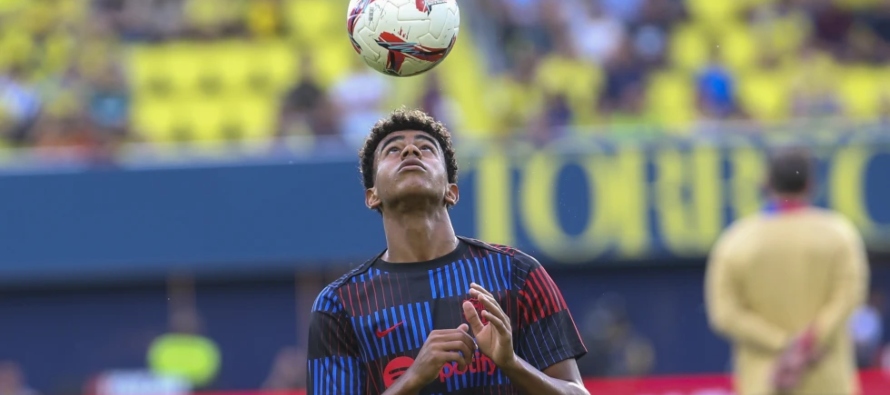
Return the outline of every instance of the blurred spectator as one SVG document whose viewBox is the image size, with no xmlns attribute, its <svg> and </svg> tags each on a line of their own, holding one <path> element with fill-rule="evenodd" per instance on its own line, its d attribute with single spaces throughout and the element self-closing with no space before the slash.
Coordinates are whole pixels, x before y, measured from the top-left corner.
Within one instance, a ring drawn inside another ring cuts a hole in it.
<svg viewBox="0 0 890 395">
<path fill-rule="evenodd" d="M 370 127 L 383 117 L 383 107 L 386 103 L 390 88 L 388 77 L 366 66 L 358 57 L 354 57 L 352 71 L 338 82 L 331 90 L 331 99 L 341 117 L 344 137 L 348 143 L 357 147 L 361 145 L 365 138 Z"/>
<path fill-rule="evenodd" d="M 626 23 L 631 22 L 637 19 L 643 4 L 645 0 L 602 0 L 603 6 L 608 14 L 618 18 Z"/>
<path fill-rule="evenodd" d="M 608 112 L 614 111 L 621 106 L 622 99 L 625 95 L 625 91 L 640 86 L 644 83 L 645 71 L 633 47 L 632 42 L 625 38 L 622 42 L 614 56 L 607 61 L 605 69 L 605 84 L 600 101 L 601 111 Z"/>
<path fill-rule="evenodd" d="M 333 144 L 339 147 L 342 142 L 336 109 L 327 96 L 327 92 L 323 90 L 316 80 L 314 64 L 309 56 L 304 56 L 301 60 L 301 76 L 296 85 L 288 92 L 283 101 L 279 122 L 278 132 L 280 136 L 310 135 L 324 138 L 323 144 Z"/>
<path fill-rule="evenodd" d="M 17 143 L 23 142 L 26 136 L 27 130 L 36 119 L 41 109 L 42 102 L 36 88 L 27 81 L 24 66 L 13 66 L 5 76 L 0 73 L 0 111 L 11 127 L 7 138 Z"/>
<path fill-rule="evenodd" d="M 841 112 L 840 103 L 835 90 L 833 74 L 836 70 L 836 65 L 833 59 L 826 53 L 808 45 L 802 48 L 800 52 L 800 66 L 792 84 L 792 109 L 794 117 L 828 117 L 837 115 Z"/>
<path fill-rule="evenodd" d="M 460 122 L 461 118 L 460 108 L 453 98 L 443 91 L 440 73 L 434 70 L 429 73 L 425 79 L 426 83 L 424 92 L 420 100 L 421 103 L 420 108 L 430 114 L 436 119 L 443 123 L 453 131 Z"/>
<path fill-rule="evenodd" d="M 27 386 L 24 375 L 19 365 L 11 361 L 0 361 L 0 395 L 37 395 L 37 392 Z"/>
<path fill-rule="evenodd" d="M 853 15 L 849 11 L 842 8 L 837 2 L 829 0 L 810 0 L 805 3 L 813 23 L 814 30 L 813 39 L 818 48 L 832 52 L 837 56 L 842 56 L 846 53 L 848 36 L 854 23 Z"/>
<path fill-rule="evenodd" d="M 699 72 L 697 76 L 697 96 L 700 110 L 710 118 L 727 118 L 736 111 L 735 93 L 735 84 L 731 72 L 719 61 L 719 53 L 716 49 L 711 51 L 711 56 L 708 63 Z"/>
<path fill-rule="evenodd" d="M 877 363 L 883 342 L 883 335 L 884 305 L 883 294 L 878 291 L 873 290 L 867 303 L 855 311 L 851 319 L 850 324 L 856 350 L 857 367 L 861 368 L 868 368 L 873 367 Z"/>
<path fill-rule="evenodd" d="M 262 385 L 261 389 L 274 391 L 301 389 L 305 387 L 307 370 L 306 363 L 307 356 L 305 350 L 295 347 L 284 347 L 276 356 L 270 373 Z"/>
<path fill-rule="evenodd" d="M 583 58 L 601 64 L 614 55 L 625 35 L 625 25 L 614 17 L 606 13 L 601 0 L 589 0 L 574 4 L 573 10 L 578 9 L 573 21 L 570 35 L 577 52 Z"/>
<path fill-rule="evenodd" d="M 653 369 L 655 358 L 654 351 L 648 339 L 640 335 L 635 329 L 629 319 L 623 297 L 613 294 L 606 294 L 597 300 L 594 307 L 587 315 L 585 328 L 584 341 L 589 351 L 588 355 L 578 361 L 581 374 L 602 377 L 642 376 L 648 374 Z"/>
</svg>

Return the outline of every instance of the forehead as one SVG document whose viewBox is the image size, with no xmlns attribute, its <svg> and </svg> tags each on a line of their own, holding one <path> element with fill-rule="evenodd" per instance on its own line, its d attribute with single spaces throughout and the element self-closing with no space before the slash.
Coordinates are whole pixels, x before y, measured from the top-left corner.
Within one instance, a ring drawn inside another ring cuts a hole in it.
<svg viewBox="0 0 890 395">
<path fill-rule="evenodd" d="M 436 147 L 440 147 L 440 145 L 434 137 L 427 132 L 415 130 L 404 130 L 402 131 L 398 131 L 391 133 L 382 139 L 378 149 L 380 149 L 394 142 L 398 141 L 415 143 L 419 141 L 427 141 L 436 145 Z"/>
</svg>

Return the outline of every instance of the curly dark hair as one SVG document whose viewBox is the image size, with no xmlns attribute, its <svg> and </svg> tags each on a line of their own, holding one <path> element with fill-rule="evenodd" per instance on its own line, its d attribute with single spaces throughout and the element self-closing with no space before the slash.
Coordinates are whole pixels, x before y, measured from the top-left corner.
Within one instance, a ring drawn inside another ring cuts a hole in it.
<svg viewBox="0 0 890 395">
<path fill-rule="evenodd" d="M 377 122 L 372 129 L 359 153 L 360 165 L 360 171 L 365 189 L 374 188 L 375 178 L 375 151 L 382 140 L 392 133 L 409 130 L 415 130 L 424 132 L 432 136 L 442 148 L 449 183 L 456 183 L 458 176 L 458 167 L 450 134 L 445 125 L 423 111 L 416 109 L 410 110 L 403 107 L 393 111 L 388 117 Z"/>
</svg>

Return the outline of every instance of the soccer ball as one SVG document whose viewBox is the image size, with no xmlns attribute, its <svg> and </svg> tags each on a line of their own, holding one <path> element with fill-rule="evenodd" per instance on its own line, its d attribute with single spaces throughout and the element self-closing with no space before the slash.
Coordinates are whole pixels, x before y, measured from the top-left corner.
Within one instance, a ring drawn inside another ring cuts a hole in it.
<svg viewBox="0 0 890 395">
<path fill-rule="evenodd" d="M 460 21 L 459 9 L 456 0 L 350 0 L 347 18 L 347 30 L 354 49 L 370 67 L 385 74 L 404 77 L 418 75 L 431 69 L 443 61 L 453 47 L 458 36 Z"/>
</svg>

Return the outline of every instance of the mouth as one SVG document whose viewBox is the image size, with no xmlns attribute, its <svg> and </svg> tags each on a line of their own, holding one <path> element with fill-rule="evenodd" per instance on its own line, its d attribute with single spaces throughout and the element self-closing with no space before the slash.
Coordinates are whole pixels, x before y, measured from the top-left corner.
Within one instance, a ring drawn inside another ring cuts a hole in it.
<svg viewBox="0 0 890 395">
<path fill-rule="evenodd" d="M 408 170 L 421 170 L 425 171 L 425 167 L 421 161 L 417 159 L 411 158 L 412 159 L 407 159 L 403 161 L 399 167 L 399 171 Z"/>
</svg>

